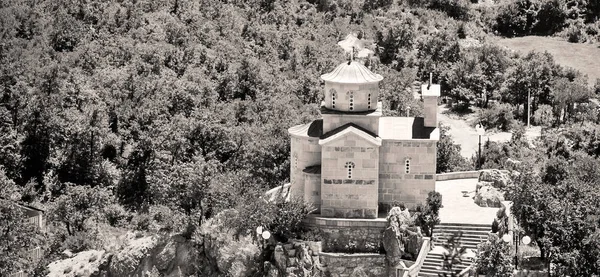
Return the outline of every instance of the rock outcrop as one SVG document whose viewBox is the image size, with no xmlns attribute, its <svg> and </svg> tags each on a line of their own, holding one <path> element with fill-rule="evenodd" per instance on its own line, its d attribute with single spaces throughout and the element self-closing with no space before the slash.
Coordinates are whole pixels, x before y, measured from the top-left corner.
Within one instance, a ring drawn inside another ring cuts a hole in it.
<svg viewBox="0 0 600 277">
<path fill-rule="evenodd" d="M 481 182 L 491 182 L 494 187 L 499 189 L 503 189 L 506 188 L 510 181 L 510 172 L 507 170 L 489 169 L 487 170 L 482 170 L 480 173 L 478 181 Z"/>
<path fill-rule="evenodd" d="M 504 201 L 503 193 L 501 192 L 495 187 L 489 184 L 484 184 L 486 185 L 479 186 L 474 197 L 474 202 L 478 205 L 482 207 L 494 207 L 498 208 L 502 206 L 501 202 Z"/>
<path fill-rule="evenodd" d="M 55 277 L 96 276 L 101 276 L 101 274 L 106 268 L 110 262 L 112 255 L 102 250 L 91 250 L 87 251 L 83 251 L 73 255 L 69 258 L 53 262 L 48 265 L 49 272 L 48 277 Z"/>
<path fill-rule="evenodd" d="M 401 259 L 407 257 L 412 258 L 416 258 L 423 242 L 423 236 L 417 227 L 409 227 L 414 221 L 411 217 L 407 209 L 403 209 L 399 207 L 394 207 L 389 211 L 387 218 L 389 226 L 384 232 L 383 245 L 386 252 L 386 257 L 391 266 L 396 266 L 401 263 Z"/>
</svg>

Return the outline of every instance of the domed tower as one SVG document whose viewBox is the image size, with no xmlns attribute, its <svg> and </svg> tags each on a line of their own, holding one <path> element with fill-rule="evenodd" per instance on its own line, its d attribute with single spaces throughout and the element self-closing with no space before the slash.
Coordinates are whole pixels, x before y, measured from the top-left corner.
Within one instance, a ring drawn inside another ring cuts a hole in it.
<svg viewBox="0 0 600 277">
<path fill-rule="evenodd" d="M 321 76 L 321 79 L 325 81 L 325 89 L 321 112 L 323 116 L 323 132 L 325 133 L 345 124 L 353 123 L 376 134 L 378 133 L 378 119 L 381 115 L 381 106 L 379 102 L 379 83 L 383 78 L 381 75 L 373 73 L 361 63 L 357 61 L 349 61 L 341 64 L 331 72 Z"/>
<path fill-rule="evenodd" d="M 330 73 L 320 76 L 325 82 L 325 100 L 320 110 L 323 118 L 323 134 L 320 138 L 319 143 L 322 152 L 321 167 L 321 216 L 360 218 L 376 218 L 378 211 L 378 185 L 379 151 L 382 141 L 378 135 L 379 131 L 379 119 L 382 114 L 381 105 L 378 101 L 379 97 L 379 83 L 384 77 L 373 73 L 358 61 L 343 62 Z"/>
</svg>

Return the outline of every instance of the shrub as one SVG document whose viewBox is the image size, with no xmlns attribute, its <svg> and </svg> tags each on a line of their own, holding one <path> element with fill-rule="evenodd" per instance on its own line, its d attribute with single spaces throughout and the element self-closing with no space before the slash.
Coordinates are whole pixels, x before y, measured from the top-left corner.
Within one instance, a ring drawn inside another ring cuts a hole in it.
<svg viewBox="0 0 600 277">
<path fill-rule="evenodd" d="M 537 126 L 538 125 L 546 127 L 550 127 L 552 124 L 554 119 L 552 106 L 543 104 L 538 107 L 533 116 L 534 122 Z"/>
<path fill-rule="evenodd" d="M 301 199 L 292 198 L 290 201 L 278 201 L 275 205 L 275 214 L 272 222 L 269 228 L 273 233 L 274 236 L 285 242 L 291 238 L 293 238 L 298 231 L 301 222 L 312 209 L 312 207 L 309 203 L 305 202 Z"/>
<path fill-rule="evenodd" d="M 434 226 L 440 223 L 439 214 L 439 210 L 442 205 L 442 196 L 439 192 L 431 191 L 428 195 L 426 202 L 426 206 L 418 206 L 418 212 L 415 223 L 420 227 L 423 232 L 425 236 L 431 237 L 433 233 Z"/>
<path fill-rule="evenodd" d="M 515 123 L 514 116 L 514 107 L 506 102 L 501 104 L 496 104 L 487 109 L 481 110 L 478 116 L 480 122 L 488 129 L 493 128 L 497 128 L 503 131 L 508 131 L 512 129 Z"/>
<path fill-rule="evenodd" d="M 475 263 L 475 267 L 478 273 L 488 276 L 508 277 L 513 276 L 513 269 L 511 251 L 509 244 L 502 241 L 496 236 L 490 236 L 491 239 L 478 245 L 478 254 Z"/>
</svg>

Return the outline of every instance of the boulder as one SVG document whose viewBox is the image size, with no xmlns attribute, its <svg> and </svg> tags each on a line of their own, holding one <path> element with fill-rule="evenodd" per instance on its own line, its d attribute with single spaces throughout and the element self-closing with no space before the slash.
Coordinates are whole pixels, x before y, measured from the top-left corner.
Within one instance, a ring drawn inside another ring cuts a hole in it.
<svg viewBox="0 0 600 277">
<path fill-rule="evenodd" d="M 474 198 L 474 202 L 478 205 L 482 207 L 494 207 L 498 208 L 502 206 L 501 202 L 505 200 L 504 199 L 503 194 L 496 188 L 492 186 L 486 185 L 480 188 L 476 193 Z"/>
<path fill-rule="evenodd" d="M 276 246 L 274 250 L 274 255 L 275 265 L 277 268 L 284 269 L 286 268 L 286 256 L 283 248 L 280 244 Z"/>
<path fill-rule="evenodd" d="M 148 236 L 132 240 L 125 248 L 114 255 L 109 268 L 109 273 L 113 276 L 132 276 L 143 272 L 150 271 L 152 268 L 147 262 L 152 250 L 157 246 L 158 240 L 158 236 Z"/>
<path fill-rule="evenodd" d="M 405 251 L 408 254 L 415 258 L 417 257 L 421 247 L 423 243 L 423 236 L 421 233 L 417 232 L 410 232 L 410 230 L 408 236 L 406 236 Z"/>
<path fill-rule="evenodd" d="M 47 276 L 52 277 L 64 276 L 68 277 L 73 276 L 99 276 L 102 270 L 110 261 L 111 254 L 104 251 L 94 250 L 90 250 L 77 253 L 78 254 L 72 254 L 70 258 L 52 262 L 48 266 L 49 272 Z"/>
<path fill-rule="evenodd" d="M 478 182 L 479 181 L 492 182 L 494 187 L 501 189 L 505 188 L 508 184 L 510 180 L 510 175 L 509 171 L 505 170 L 491 169 L 487 169 L 489 170 L 482 170 L 480 173 Z"/>
<path fill-rule="evenodd" d="M 386 258 L 391 266 L 395 266 L 399 264 L 400 260 L 404 253 L 404 246 L 398 238 L 396 232 L 393 227 L 389 226 L 384 232 L 383 241 L 383 246 L 385 250 L 386 254 Z"/>
<path fill-rule="evenodd" d="M 362 266 L 359 266 L 355 268 L 354 269 L 350 275 L 350 277 L 369 277 L 369 276 L 365 270 Z"/>
</svg>

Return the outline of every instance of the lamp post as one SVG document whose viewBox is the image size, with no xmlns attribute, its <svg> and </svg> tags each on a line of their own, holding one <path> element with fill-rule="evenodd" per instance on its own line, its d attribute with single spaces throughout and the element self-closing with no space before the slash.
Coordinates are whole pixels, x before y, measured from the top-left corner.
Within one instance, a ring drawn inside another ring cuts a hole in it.
<svg viewBox="0 0 600 277">
<path fill-rule="evenodd" d="M 481 169 L 481 137 L 485 134 L 485 130 L 483 126 L 481 124 L 477 124 L 475 128 L 477 133 L 479 137 L 479 147 L 478 156 L 477 169 Z"/>
<path fill-rule="evenodd" d="M 513 228 L 515 229 L 512 229 L 514 236 L 514 241 L 513 240 L 513 236 L 509 234 L 507 234 L 503 235 L 502 240 L 507 243 L 511 242 L 512 240 L 515 243 L 515 255 L 514 259 L 515 265 L 515 269 L 518 269 L 518 248 L 519 242 L 521 242 L 526 245 L 527 245 L 532 242 L 530 237 L 526 235 L 521 238 L 521 240 L 519 240 L 520 234 L 518 228 Z"/>
</svg>

